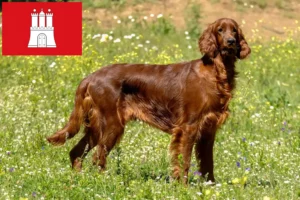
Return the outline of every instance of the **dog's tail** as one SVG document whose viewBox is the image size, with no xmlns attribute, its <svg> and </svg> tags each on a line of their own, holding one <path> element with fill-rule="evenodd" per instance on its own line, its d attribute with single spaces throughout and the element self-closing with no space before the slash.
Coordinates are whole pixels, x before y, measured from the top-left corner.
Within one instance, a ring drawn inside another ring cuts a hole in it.
<svg viewBox="0 0 300 200">
<path fill-rule="evenodd" d="M 87 91 L 88 84 L 86 83 L 81 83 L 76 92 L 75 103 L 74 109 L 72 112 L 68 122 L 63 128 L 47 138 L 48 142 L 54 145 L 62 145 L 67 141 L 65 140 L 70 139 L 76 135 L 79 131 L 82 124 L 83 124 L 88 127 L 90 117 L 93 113 L 92 104 L 93 106 L 93 101 Z"/>
</svg>

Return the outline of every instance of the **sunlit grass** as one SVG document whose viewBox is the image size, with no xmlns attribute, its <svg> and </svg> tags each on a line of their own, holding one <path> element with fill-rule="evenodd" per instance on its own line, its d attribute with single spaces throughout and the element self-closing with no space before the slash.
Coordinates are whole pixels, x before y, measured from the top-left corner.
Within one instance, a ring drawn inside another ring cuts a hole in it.
<svg viewBox="0 0 300 200">
<path fill-rule="evenodd" d="M 46 143 L 45 137 L 63 126 L 72 110 L 75 90 L 81 79 L 102 66 L 118 62 L 141 63 L 169 63 L 200 58 L 197 43 L 197 39 L 184 31 L 177 31 L 167 19 L 155 16 L 155 20 L 140 25 L 137 18 L 135 29 L 126 28 L 124 19 L 112 30 L 100 30 L 85 24 L 83 32 L 83 57 L 0 57 L 0 199 L 173 199 L 300 199 L 300 128 L 299 124 L 300 108 L 300 57 L 300 41 L 291 36 L 283 41 L 272 40 L 267 43 L 262 43 L 252 36 L 249 41 L 252 48 L 252 54 L 250 58 L 237 64 L 239 75 L 234 97 L 230 105 L 231 115 L 228 121 L 218 132 L 215 147 L 215 175 L 218 183 L 214 186 L 204 182 L 198 175 L 195 161 L 193 158 L 190 176 L 190 184 L 187 188 L 170 180 L 169 158 L 168 153 L 169 136 L 140 122 L 132 122 L 127 126 L 125 136 L 118 148 L 111 152 L 108 159 L 108 170 L 100 175 L 91 163 L 91 154 L 87 157 L 82 173 L 75 173 L 70 168 L 68 152 L 81 136 L 79 135 L 62 147 L 56 148 Z M 132 17 L 125 23 L 131 23 Z"/>
</svg>

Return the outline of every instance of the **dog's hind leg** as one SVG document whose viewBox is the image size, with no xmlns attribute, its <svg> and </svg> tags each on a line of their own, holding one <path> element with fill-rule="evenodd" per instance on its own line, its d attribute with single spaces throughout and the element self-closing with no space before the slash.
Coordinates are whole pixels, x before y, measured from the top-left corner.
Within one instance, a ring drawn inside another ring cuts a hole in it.
<svg viewBox="0 0 300 200">
<path fill-rule="evenodd" d="M 115 116 L 113 120 L 112 117 L 106 125 L 106 127 L 103 134 L 103 137 L 99 139 L 97 150 L 94 154 L 93 157 L 93 163 L 98 166 L 100 171 L 101 171 L 105 170 L 106 166 L 106 158 L 111 150 L 113 149 L 115 145 L 119 143 L 121 139 L 124 132 L 124 126 L 120 124 L 119 119 Z"/>
<path fill-rule="evenodd" d="M 91 99 L 84 104 L 83 105 L 84 110 L 86 110 L 84 117 L 84 124 L 85 128 L 84 131 L 85 135 L 84 136 L 78 143 L 70 152 L 70 158 L 72 166 L 72 167 L 78 171 L 80 171 L 82 167 L 82 162 L 84 158 L 90 150 L 94 148 L 98 143 L 99 139 L 102 135 L 102 131 L 104 124 L 102 120 L 101 122 L 101 115 L 98 108 L 94 106 L 93 107 L 91 103 Z"/>
<path fill-rule="evenodd" d="M 94 148 L 97 144 L 99 136 L 99 133 L 96 133 L 95 135 L 95 131 L 99 132 L 99 128 L 98 130 L 94 130 L 96 129 L 90 127 L 86 127 L 85 130 L 85 134 L 84 136 L 70 152 L 70 158 L 72 166 L 72 168 L 76 170 L 76 171 L 80 171 L 82 168 L 82 162 L 83 160 L 90 150 Z"/>
</svg>

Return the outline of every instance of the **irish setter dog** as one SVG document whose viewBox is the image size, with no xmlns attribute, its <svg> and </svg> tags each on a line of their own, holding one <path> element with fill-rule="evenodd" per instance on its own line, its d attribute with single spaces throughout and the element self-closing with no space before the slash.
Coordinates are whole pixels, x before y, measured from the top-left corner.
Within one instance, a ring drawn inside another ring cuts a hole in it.
<svg viewBox="0 0 300 200">
<path fill-rule="evenodd" d="M 170 146 L 171 159 L 173 170 L 172 175 L 175 179 L 182 180 L 187 183 L 192 151 L 195 143 L 195 154 L 199 164 L 199 170 L 203 176 L 207 176 L 208 180 L 214 181 L 213 164 L 213 148 L 216 131 L 229 115 L 228 105 L 235 85 L 235 62 L 239 59 L 245 59 L 251 51 L 238 24 L 234 20 L 227 18 L 222 18 L 209 25 L 202 35 L 199 40 L 199 47 L 204 57 L 193 61 L 165 65 L 143 64 L 114 64 L 100 69 L 82 80 L 76 92 L 74 109 L 67 124 L 64 128 L 47 138 L 50 143 L 56 145 L 62 144 L 79 132 L 81 125 L 85 126 L 83 138 L 79 142 L 70 152 L 72 167 L 79 171 L 82 167 L 82 160 L 90 150 L 97 146 L 97 150 L 93 156 L 93 161 L 102 171 L 106 166 L 106 157 L 113 148 L 121 139 L 126 123 L 131 120 L 139 119 L 171 135 L 172 139 Z M 179 159 L 179 155 L 182 155 L 182 169 Z"/>
</svg>

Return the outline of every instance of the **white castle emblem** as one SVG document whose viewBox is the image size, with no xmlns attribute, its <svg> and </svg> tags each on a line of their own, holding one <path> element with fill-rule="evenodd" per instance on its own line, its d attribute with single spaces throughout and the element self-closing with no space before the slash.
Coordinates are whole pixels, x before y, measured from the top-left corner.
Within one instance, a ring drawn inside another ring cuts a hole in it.
<svg viewBox="0 0 300 200">
<path fill-rule="evenodd" d="M 49 8 L 48 11 L 49 13 L 45 13 L 41 10 L 40 14 L 36 13 L 36 9 L 33 10 L 34 13 L 31 13 L 32 18 L 32 22 L 30 30 L 30 38 L 28 46 L 30 48 L 56 48 L 56 44 L 54 38 L 54 28 L 52 25 L 52 21 L 53 13 L 50 13 L 52 11 Z M 45 16 L 46 14 L 46 25 L 45 22 Z M 39 16 L 39 21 L 38 19 Z"/>
</svg>

